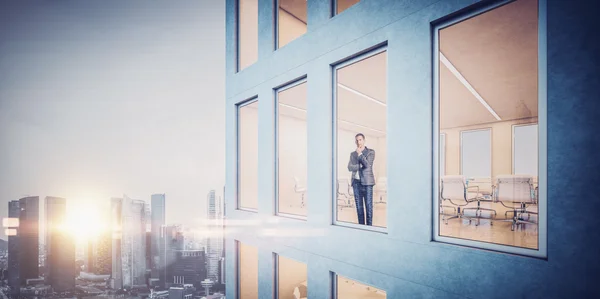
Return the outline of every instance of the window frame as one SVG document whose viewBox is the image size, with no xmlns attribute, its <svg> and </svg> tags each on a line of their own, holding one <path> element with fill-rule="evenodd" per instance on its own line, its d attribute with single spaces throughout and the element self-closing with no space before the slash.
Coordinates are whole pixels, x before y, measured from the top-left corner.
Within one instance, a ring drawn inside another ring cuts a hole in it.
<svg viewBox="0 0 600 299">
<path fill-rule="evenodd" d="M 259 102 L 258 96 L 254 96 L 235 104 L 236 108 L 235 123 L 236 147 L 235 151 L 236 159 L 235 198 L 235 210 L 250 212 L 254 213 L 258 213 L 258 208 L 259 204 L 257 201 L 257 207 L 255 208 L 242 207 L 240 203 L 241 195 L 240 176 L 241 176 L 240 172 L 241 164 L 240 147 L 241 143 L 240 141 L 241 137 L 240 132 L 241 125 L 240 118 L 240 112 L 243 107 Z M 258 128 L 258 122 L 257 124 L 257 129 L 260 135 L 260 131 Z M 258 168 L 256 175 L 258 178 Z M 258 185 L 257 187 L 257 193 L 258 191 Z M 258 193 L 257 198 L 258 200 Z M 258 147 L 257 150 L 258 153 Z"/>
<path fill-rule="evenodd" d="M 234 13 L 235 17 L 234 24 L 234 34 L 235 68 L 235 72 L 236 74 L 249 67 L 255 64 L 259 61 L 260 43 L 260 34 L 259 21 L 260 23 L 259 8 L 257 11 L 257 27 L 258 31 L 257 40 L 257 55 L 256 60 L 252 63 L 241 69 L 241 53 L 240 49 L 241 45 L 240 40 L 240 2 L 245 0 L 234 0 Z"/>
<path fill-rule="evenodd" d="M 273 46 L 273 51 L 276 51 L 284 47 L 308 33 L 308 21 L 307 19 L 306 26 L 306 32 L 303 34 L 292 40 L 286 44 L 280 47 L 279 44 L 279 2 L 282 0 L 272 0 L 273 2 L 273 34 L 274 32 L 273 41 L 274 41 Z M 306 6 L 307 14 L 308 16 L 308 2 L 306 2 Z M 296 18 L 296 16 L 292 15 L 292 16 Z M 301 20 L 297 18 L 300 22 Z M 288 12 L 290 15 L 292 14 Z"/>
<path fill-rule="evenodd" d="M 339 288 L 338 279 L 341 277 L 352 281 L 357 283 L 383 291 L 385 294 L 386 298 L 388 298 L 388 291 L 382 288 L 369 283 L 364 282 L 347 276 L 340 275 L 339 273 L 332 271 L 329 272 L 330 276 L 331 298 L 334 299 L 338 299 L 338 286 Z"/>
<path fill-rule="evenodd" d="M 273 87 L 274 107 L 274 160 L 274 213 L 275 216 L 283 217 L 307 221 L 308 209 L 306 216 L 293 214 L 283 213 L 279 212 L 279 98 L 278 94 L 283 91 L 288 90 L 306 83 L 308 88 L 308 78 L 307 74 L 289 81 L 274 88 Z M 306 109 L 307 116 L 306 121 L 307 139 L 308 141 L 308 109 Z M 305 204 L 307 207 L 308 199 L 308 193 L 305 196 Z M 308 178 L 308 154 L 307 156 L 307 177 Z M 308 93 L 307 95 L 306 102 L 308 107 Z M 306 186 L 308 192 L 308 181 L 307 179 Z M 308 143 L 307 148 L 308 150 Z"/>
<path fill-rule="evenodd" d="M 538 182 L 539 189 L 538 200 L 538 249 L 532 249 L 465 239 L 441 236 L 440 231 L 439 208 L 437 203 L 439 198 L 439 140 L 440 129 L 439 124 L 440 119 L 439 112 L 439 31 L 444 28 L 489 11 L 514 1 L 515 0 L 504 0 L 495 2 L 448 19 L 444 18 L 440 22 L 432 23 L 431 29 L 432 49 L 431 61 L 432 65 L 432 119 L 432 143 L 433 147 L 432 158 L 433 173 L 431 206 L 433 225 L 431 242 L 439 243 L 443 245 L 456 245 L 501 253 L 520 255 L 534 258 L 547 259 L 547 250 L 548 246 L 547 239 L 548 233 L 547 216 L 547 0 L 538 0 L 538 58 L 537 62 L 538 68 Z"/>
<path fill-rule="evenodd" d="M 338 114 L 337 109 L 338 105 L 337 92 L 337 70 L 356 63 L 385 52 L 389 54 L 387 41 L 359 52 L 353 55 L 334 63 L 330 64 L 332 82 L 331 83 L 332 88 L 331 93 L 332 137 L 332 162 L 331 160 L 332 170 L 331 184 L 332 188 L 331 198 L 332 208 L 332 225 L 351 228 L 359 229 L 387 234 L 389 225 L 386 224 L 386 227 L 370 226 L 347 222 L 338 221 L 337 184 L 338 176 L 338 122 Z M 388 59 L 386 56 L 386 98 L 389 94 L 389 68 Z M 387 137 L 387 128 L 389 124 L 386 119 L 386 139 Z M 389 211 L 386 204 L 386 219 Z M 388 182 L 388 194 L 390 184 Z M 388 110 L 386 106 L 386 117 Z M 386 146 L 390 142 L 386 141 Z M 375 206 L 375 199 L 373 203 Z"/>
</svg>

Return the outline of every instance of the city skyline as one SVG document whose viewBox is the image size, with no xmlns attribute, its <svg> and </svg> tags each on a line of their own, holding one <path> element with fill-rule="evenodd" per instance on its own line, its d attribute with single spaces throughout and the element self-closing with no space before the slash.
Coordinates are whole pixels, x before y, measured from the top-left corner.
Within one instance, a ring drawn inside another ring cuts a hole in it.
<svg viewBox="0 0 600 299">
<path fill-rule="evenodd" d="M 212 188 L 224 185 L 224 100 L 225 62 L 224 2 L 217 0 L 146 4 L 116 1 L 84 4 L 76 1 L 35 3 L 5 2 L 0 3 L 0 70 L 0 166 L 0 214 L 7 215 L 7 202 L 31 195 L 40 197 L 57 196 L 82 205 L 93 204 L 110 205 L 110 198 L 124 193 L 133 198 L 149 198 L 151 194 L 166 192 L 174 206 L 166 212 L 166 220 L 175 219 L 189 225 L 205 213 L 204 196 Z M 199 209 L 178 208 L 195 201 Z M 6 239 L 2 230 L 0 238 Z"/>
</svg>

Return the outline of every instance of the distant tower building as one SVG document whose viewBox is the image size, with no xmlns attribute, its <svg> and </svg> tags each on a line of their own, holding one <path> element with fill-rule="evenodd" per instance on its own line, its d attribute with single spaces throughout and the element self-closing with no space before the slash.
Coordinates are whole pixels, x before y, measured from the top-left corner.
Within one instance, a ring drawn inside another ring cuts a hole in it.
<svg viewBox="0 0 600 299">
<path fill-rule="evenodd" d="M 11 289 L 10 294 L 12 298 L 19 298 L 20 292 L 20 277 L 19 273 L 20 269 L 19 264 L 20 257 L 19 242 L 19 233 L 20 201 L 14 200 L 9 202 L 8 207 L 8 213 L 9 219 L 7 224 L 6 233 L 8 237 L 8 284 Z"/>
<path fill-rule="evenodd" d="M 181 226 L 169 225 L 171 226 L 163 226 L 161 230 L 161 236 L 160 241 L 161 249 L 165 254 L 160 258 L 159 277 L 159 283 L 164 288 L 169 288 L 173 281 L 172 277 L 173 277 L 172 273 L 174 264 L 176 259 L 175 251 L 182 250 L 184 249 L 184 239 Z"/>
<path fill-rule="evenodd" d="M 223 241 L 222 212 L 221 202 L 220 198 L 217 198 L 215 194 L 215 190 L 211 190 L 207 197 L 207 213 L 209 237 L 207 239 L 207 272 L 208 278 L 215 282 L 219 281 L 219 264 L 222 254 Z"/>
<path fill-rule="evenodd" d="M 84 257 L 84 262 L 85 272 L 92 273 L 96 272 L 95 271 L 95 263 L 96 259 L 95 254 L 95 240 L 89 239 L 86 243 Z"/>
<path fill-rule="evenodd" d="M 134 200 L 124 196 L 122 208 L 122 230 L 121 249 L 122 271 L 123 287 L 146 286 L 146 239 L 147 209 L 145 201 Z"/>
<path fill-rule="evenodd" d="M 122 215 L 123 199 L 119 198 L 111 198 L 111 230 L 112 234 L 111 257 L 111 264 L 112 264 L 110 285 L 112 289 L 119 289 L 123 288 L 122 269 L 121 247 L 122 239 Z"/>
<path fill-rule="evenodd" d="M 25 285 L 27 279 L 35 279 L 39 278 L 39 199 L 38 195 L 33 197 L 26 197 L 19 200 L 20 213 L 19 216 L 19 228 L 18 232 L 19 248 L 19 276 L 21 285 Z"/>
<path fill-rule="evenodd" d="M 94 244 L 94 255 L 95 259 L 94 264 L 94 274 L 105 275 L 111 274 L 112 270 L 112 242 L 110 233 L 105 232 L 99 236 L 96 240 Z"/>
<path fill-rule="evenodd" d="M 175 258 L 169 277 L 172 277 L 172 281 L 169 282 L 175 285 L 191 284 L 198 289 L 202 287 L 201 284 L 202 280 L 206 278 L 206 266 L 204 250 L 175 250 L 173 251 Z"/>
<path fill-rule="evenodd" d="M 151 258 L 150 260 L 151 278 L 159 278 L 159 270 L 161 262 L 160 259 L 165 256 L 164 248 L 160 246 L 160 241 L 161 229 L 166 223 L 166 209 L 165 194 L 155 194 L 151 196 Z"/>
<path fill-rule="evenodd" d="M 46 231 L 45 235 L 46 245 L 46 272 L 47 274 L 46 281 L 55 291 L 60 292 L 74 289 L 75 285 L 75 244 L 73 239 L 65 229 L 66 215 L 66 199 L 55 197 L 45 197 L 45 225 Z"/>
</svg>

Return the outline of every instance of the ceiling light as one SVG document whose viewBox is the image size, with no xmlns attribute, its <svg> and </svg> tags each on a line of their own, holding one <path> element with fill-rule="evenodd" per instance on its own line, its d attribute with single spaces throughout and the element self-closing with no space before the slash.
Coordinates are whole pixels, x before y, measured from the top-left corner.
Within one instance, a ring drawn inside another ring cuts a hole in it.
<svg viewBox="0 0 600 299">
<path fill-rule="evenodd" d="M 379 133 L 386 134 L 386 132 L 384 131 L 372 128 L 362 125 L 352 122 L 339 119 L 338 121 L 342 123 L 344 123 L 352 125 L 366 129 L 374 131 Z M 307 110 L 293 106 L 287 104 L 279 103 L 279 105 L 292 109 L 303 112 L 307 112 L 305 111 Z"/>
<path fill-rule="evenodd" d="M 472 86 L 462 75 L 454 66 L 444 55 L 440 50 L 439 54 L 440 56 L 440 60 L 454 75 L 479 101 L 499 122 L 501 119 L 495 111 L 491 107 L 479 94 Z"/>
<path fill-rule="evenodd" d="M 344 85 L 340 83 L 337 84 L 337 85 L 342 88 L 351 92 L 355 94 L 363 97 L 369 100 L 385 107 L 387 106 L 386 103 L 371 97 L 356 90 Z"/>
</svg>

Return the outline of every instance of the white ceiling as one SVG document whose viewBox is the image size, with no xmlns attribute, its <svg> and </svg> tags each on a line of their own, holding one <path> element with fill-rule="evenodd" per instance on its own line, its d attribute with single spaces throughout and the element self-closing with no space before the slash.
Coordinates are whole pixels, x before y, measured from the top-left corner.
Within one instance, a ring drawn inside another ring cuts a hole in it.
<svg viewBox="0 0 600 299">
<path fill-rule="evenodd" d="M 503 121 L 533 117 L 538 116 L 537 94 L 537 0 L 518 0 L 444 29 L 440 30 L 440 50 L 460 73 L 481 96 Z M 440 62 L 440 124 L 442 128 L 458 127 L 498 121 L 492 115 L 456 77 L 444 64 Z"/>
<path fill-rule="evenodd" d="M 300 20 L 305 24 L 307 24 L 307 0 L 279 0 L 279 8 L 284 10 L 295 17 Z"/>
</svg>

